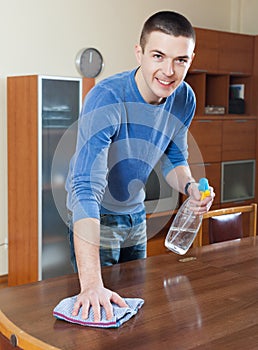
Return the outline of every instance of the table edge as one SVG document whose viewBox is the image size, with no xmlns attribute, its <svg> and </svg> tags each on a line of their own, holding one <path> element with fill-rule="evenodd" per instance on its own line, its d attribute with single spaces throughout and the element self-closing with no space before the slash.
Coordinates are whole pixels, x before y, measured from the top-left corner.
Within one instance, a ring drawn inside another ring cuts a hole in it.
<svg viewBox="0 0 258 350">
<path fill-rule="evenodd" d="M 8 339 L 11 339 L 11 337 L 15 337 L 16 339 L 16 346 L 17 346 L 23 349 L 38 350 L 60 350 L 60 348 L 58 348 L 42 341 L 34 337 L 27 333 L 17 326 L 7 318 L 5 314 L 0 310 L 0 333 Z"/>
</svg>

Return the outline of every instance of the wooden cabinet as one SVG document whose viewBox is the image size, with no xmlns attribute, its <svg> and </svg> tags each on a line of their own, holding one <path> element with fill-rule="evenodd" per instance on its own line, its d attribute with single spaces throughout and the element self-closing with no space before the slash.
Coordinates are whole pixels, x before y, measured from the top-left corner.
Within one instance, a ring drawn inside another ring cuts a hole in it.
<svg viewBox="0 0 258 350">
<path fill-rule="evenodd" d="M 72 124 L 78 117 L 83 96 L 94 84 L 94 79 L 51 77 L 33 75 L 29 76 L 8 77 L 7 81 L 8 119 L 8 235 L 9 239 L 8 280 L 8 285 L 15 285 L 33 282 L 41 278 L 42 264 L 43 258 L 47 265 L 51 266 L 51 261 L 58 267 L 57 257 L 60 253 L 56 234 L 60 234 L 62 242 L 66 239 L 65 233 L 58 232 L 56 222 L 63 224 L 66 232 L 66 226 L 60 217 L 58 211 L 53 202 L 51 182 L 52 158 L 48 156 L 48 161 L 46 162 L 44 150 L 52 147 L 52 151 L 56 152 L 52 146 L 58 141 L 53 135 L 62 135 L 68 127 L 67 123 Z M 51 241 L 53 249 L 50 257 L 43 248 L 43 241 L 47 244 Z M 58 176 L 58 181 L 63 190 L 63 177 Z M 48 218 L 52 215 L 51 219 L 46 219 L 45 213 L 49 214 Z M 51 230 L 44 234 L 46 226 Z M 51 200 L 48 198 L 51 193 Z"/>
<path fill-rule="evenodd" d="M 252 119 L 242 118 L 238 118 L 236 119 L 228 119 L 223 121 L 222 161 L 240 160 L 251 159 L 256 159 L 256 127 L 257 123 L 256 118 Z"/>
<path fill-rule="evenodd" d="M 252 115 L 257 108 L 253 100 L 252 81 L 253 68 L 255 49 L 255 36 L 223 32 L 212 30 L 208 30 L 196 28 L 196 35 L 197 39 L 195 52 L 196 56 L 188 73 L 186 80 L 192 87 L 195 92 L 197 99 L 197 105 L 196 114 L 201 115 L 205 114 L 205 106 L 222 106 L 225 110 L 225 114 L 229 114 L 229 88 L 231 84 L 244 84 L 245 114 Z"/>
<path fill-rule="evenodd" d="M 207 177 L 212 185 L 215 189 L 216 195 L 214 202 L 215 205 L 221 205 L 221 193 L 222 173 L 221 162 L 230 161 L 249 160 L 256 159 L 256 144 L 257 122 L 256 117 L 223 116 L 221 117 L 215 117 L 208 119 L 201 117 L 196 117 L 197 119 L 193 121 L 189 131 L 188 143 L 189 147 L 189 162 L 193 175 L 197 180 L 201 177 Z"/>
<path fill-rule="evenodd" d="M 192 88 L 195 94 L 196 98 L 196 114 L 199 115 L 203 115 L 206 104 L 206 73 L 188 73 L 185 79 L 185 80 Z"/>
<path fill-rule="evenodd" d="M 222 121 L 210 118 L 200 118 L 193 121 L 190 127 L 188 135 L 189 157 L 189 163 L 216 162 L 220 162 L 221 160 L 222 131 Z"/>
<path fill-rule="evenodd" d="M 216 163 L 192 164 L 190 164 L 191 171 L 195 179 L 198 180 L 203 177 L 207 177 L 211 186 L 213 187 L 216 195 L 214 200 L 213 205 L 217 205 L 220 204 L 221 181 L 221 163 L 217 162 Z"/>
<path fill-rule="evenodd" d="M 194 72 L 208 72 L 211 74 L 219 74 L 217 73 L 239 75 L 237 74 L 251 75 L 253 71 L 254 50 L 255 44 L 255 37 L 251 35 L 232 33 L 221 31 L 204 29 L 200 28 L 195 28 L 196 34 L 196 40 L 195 57 L 190 70 Z"/>
<path fill-rule="evenodd" d="M 251 75 L 253 70 L 254 40 L 254 36 L 233 33 L 223 32 L 219 32 L 219 70 L 223 72 L 228 72 L 231 74 L 244 74 Z"/>
<path fill-rule="evenodd" d="M 197 43 L 195 51 L 196 55 L 185 80 L 190 84 L 194 91 L 197 99 L 196 114 L 189 130 L 188 142 L 189 148 L 189 163 L 193 176 L 197 179 L 206 175 L 215 190 L 216 196 L 214 202 L 214 208 L 238 205 L 238 201 L 222 203 L 221 191 L 223 162 L 236 162 L 256 159 L 258 152 L 258 129 L 257 125 L 258 107 L 257 99 L 258 83 L 258 36 L 247 35 L 196 28 Z M 240 84 L 244 86 L 244 94 L 245 110 L 243 114 L 229 114 L 230 88 L 234 84 Z M 155 254 L 164 252 L 164 241 L 166 232 L 164 228 L 161 232 L 149 242 L 149 254 Z M 224 113 L 215 116 L 204 112 L 206 106 L 224 106 Z M 248 204 L 258 199 L 258 191 L 256 190 L 256 197 L 242 202 Z M 258 179 L 256 175 L 256 188 L 258 187 Z"/>
<path fill-rule="evenodd" d="M 255 44 L 254 51 L 254 57 L 253 76 L 253 85 L 251 91 L 252 95 L 253 109 L 254 115 L 258 116 L 258 105 L 257 101 L 258 97 L 257 98 L 258 86 L 258 35 L 256 35 L 254 40 Z"/>
<path fill-rule="evenodd" d="M 202 177 L 207 177 L 214 188 L 216 193 L 214 204 L 215 205 L 220 203 L 221 169 L 222 134 L 222 120 L 217 119 L 216 118 L 200 118 L 193 121 L 190 128 L 188 136 L 189 156 L 189 162 L 192 173 L 195 179 L 198 180 Z"/>
<path fill-rule="evenodd" d="M 165 241 L 166 233 L 163 229 L 163 231 L 161 231 L 159 235 L 148 241 L 147 248 L 147 256 L 154 256 L 166 253 L 170 251 L 165 247 L 164 243 Z"/>
<path fill-rule="evenodd" d="M 217 31 L 198 28 L 195 28 L 196 34 L 196 40 L 195 57 L 193 62 L 191 66 L 191 71 L 218 72 L 219 56 L 219 32 Z"/>
<path fill-rule="evenodd" d="M 193 89 L 195 93 L 196 97 L 196 115 L 199 116 L 208 115 L 205 111 L 205 107 L 210 106 L 216 106 L 224 108 L 224 113 L 222 112 L 221 114 L 229 114 L 229 99 L 230 85 L 235 84 L 242 84 L 244 87 L 245 115 L 252 115 L 255 110 L 255 105 L 253 101 L 252 86 L 253 81 L 251 76 L 236 75 L 224 74 L 214 74 L 206 73 L 202 72 L 196 73 L 189 72 L 185 79 Z"/>
</svg>

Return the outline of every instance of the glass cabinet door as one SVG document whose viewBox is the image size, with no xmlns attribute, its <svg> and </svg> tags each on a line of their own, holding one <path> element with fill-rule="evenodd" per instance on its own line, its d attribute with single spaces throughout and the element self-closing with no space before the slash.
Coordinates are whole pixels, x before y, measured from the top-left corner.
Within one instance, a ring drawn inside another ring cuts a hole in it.
<svg viewBox="0 0 258 350">
<path fill-rule="evenodd" d="M 41 215 L 41 228 L 42 232 L 41 247 L 41 267 L 42 279 L 53 277 L 73 272 L 70 260 L 70 255 L 67 222 L 65 183 L 68 171 L 70 160 L 75 150 L 76 138 L 76 122 L 79 115 L 81 104 L 81 80 L 49 78 L 41 78 L 41 128 L 42 160 L 41 169 L 42 173 L 41 182 L 41 201 L 40 205 Z M 60 149 L 60 145 L 67 136 L 69 133 L 69 145 L 64 149 Z"/>
</svg>

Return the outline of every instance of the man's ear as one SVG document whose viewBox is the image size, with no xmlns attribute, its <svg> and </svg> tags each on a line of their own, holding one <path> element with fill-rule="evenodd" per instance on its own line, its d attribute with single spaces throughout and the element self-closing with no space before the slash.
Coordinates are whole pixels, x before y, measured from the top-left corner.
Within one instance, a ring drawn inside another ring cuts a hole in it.
<svg viewBox="0 0 258 350">
<path fill-rule="evenodd" d="M 137 61 L 139 64 L 140 66 L 141 64 L 142 56 L 143 52 L 142 51 L 142 47 L 138 44 L 136 45 L 135 46 L 135 54 Z"/>
<path fill-rule="evenodd" d="M 190 67 L 195 57 L 195 52 L 192 53 L 191 61 L 189 67 Z"/>
</svg>

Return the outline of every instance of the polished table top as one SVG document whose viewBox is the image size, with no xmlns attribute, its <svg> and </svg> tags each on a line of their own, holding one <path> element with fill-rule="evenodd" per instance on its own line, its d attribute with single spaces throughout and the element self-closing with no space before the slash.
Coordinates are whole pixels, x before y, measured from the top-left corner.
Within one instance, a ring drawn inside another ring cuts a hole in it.
<svg viewBox="0 0 258 350">
<path fill-rule="evenodd" d="M 79 287 L 77 274 L 51 279 L 28 285 L 4 289 L 0 291 L 0 309 L 4 318 L 10 322 L 8 326 L 18 339 L 18 346 L 34 340 L 34 345 L 26 349 L 67 349 L 71 350 L 92 349 L 156 349 L 160 350 L 173 349 L 185 350 L 190 349 L 200 350 L 215 349 L 258 349 L 258 241 L 253 237 L 240 240 L 215 244 L 190 250 L 184 257 L 171 253 L 109 267 L 103 269 L 103 276 L 106 286 L 115 290 L 125 297 L 139 297 L 144 299 L 145 303 L 138 314 L 117 329 L 103 329 L 79 326 L 55 319 L 52 315 L 52 310 L 61 299 L 78 293 Z M 0 317 L 0 331 L 4 328 Z M 27 340 L 22 342 L 24 335 Z M 11 329 L 14 324 L 17 328 Z"/>
</svg>

